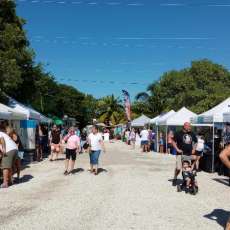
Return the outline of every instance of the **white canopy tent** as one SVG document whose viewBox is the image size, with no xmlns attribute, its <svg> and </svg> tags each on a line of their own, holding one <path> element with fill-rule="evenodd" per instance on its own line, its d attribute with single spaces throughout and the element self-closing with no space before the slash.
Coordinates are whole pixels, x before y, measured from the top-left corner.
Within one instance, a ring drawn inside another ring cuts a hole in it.
<svg viewBox="0 0 230 230">
<path fill-rule="evenodd" d="M 206 123 L 223 123 L 224 121 L 224 114 L 226 114 L 230 113 L 230 97 L 229 97 L 221 103 L 209 110 L 199 115 L 197 121 L 199 124 L 199 119 L 204 121 Z"/>
<path fill-rule="evenodd" d="M 144 115 L 140 116 L 139 118 L 135 119 L 131 122 L 131 127 L 143 127 L 148 124 L 149 124 L 151 119 L 148 117 Z"/>
<path fill-rule="evenodd" d="M 12 113 L 6 108 L 5 107 L 3 104 L 0 104 L 0 119 L 6 120 L 10 120 L 9 119 L 12 115 Z"/>
<path fill-rule="evenodd" d="M 49 118 L 41 114 L 40 115 L 40 121 L 43 123 L 47 123 L 48 124 L 52 123 L 52 119 Z"/>
<path fill-rule="evenodd" d="M 211 109 L 199 115 L 194 119 L 192 119 L 192 122 L 196 124 L 194 125 L 200 126 L 201 124 L 205 126 L 212 126 L 213 128 L 213 133 L 212 160 L 212 172 L 214 172 L 215 156 L 215 147 L 214 149 L 215 143 L 215 138 L 214 140 L 215 134 L 215 126 L 218 124 L 225 122 L 229 122 L 230 114 L 230 97 L 225 100 Z"/>
<path fill-rule="evenodd" d="M 157 144 L 156 142 L 156 151 L 158 151 L 158 140 L 159 130 L 159 126 L 164 125 L 163 123 L 164 123 L 166 119 L 167 121 L 167 119 L 175 114 L 175 111 L 173 110 L 170 111 L 164 114 L 160 115 L 157 117 L 152 119 L 151 122 L 151 123 L 156 125 L 156 134 L 157 132 L 156 138 L 157 136 L 156 140 Z"/>
<path fill-rule="evenodd" d="M 167 120 L 171 117 L 176 113 L 174 110 L 172 110 L 170 111 L 162 116 L 161 116 L 157 119 L 156 119 L 155 123 L 156 121 L 156 125 L 161 126 L 166 125 Z"/>
<path fill-rule="evenodd" d="M 156 121 L 158 121 L 156 120 L 160 118 L 160 115 L 159 115 L 154 118 L 150 120 L 150 124 L 155 124 Z"/>
<path fill-rule="evenodd" d="M 9 103 L 8 105 L 9 107 L 14 109 L 21 113 L 26 114 L 26 119 L 36 120 L 40 121 L 41 119 L 40 113 L 39 113 L 36 111 L 26 106 L 25 106 L 22 104 L 11 98 L 9 98 Z"/>
<path fill-rule="evenodd" d="M 190 122 L 190 121 L 192 117 L 196 117 L 198 115 L 196 114 L 184 107 L 179 110 L 179 111 L 175 113 L 171 116 L 164 120 L 165 124 L 165 125 L 170 126 L 183 126 L 185 122 Z"/>
<path fill-rule="evenodd" d="M 14 108 L 12 108 L 0 103 L 0 109 L 1 113 L 2 111 L 7 113 L 7 116 L 3 117 L 1 115 L 1 119 L 10 120 L 22 120 L 27 118 L 26 113 L 23 113 Z"/>
</svg>

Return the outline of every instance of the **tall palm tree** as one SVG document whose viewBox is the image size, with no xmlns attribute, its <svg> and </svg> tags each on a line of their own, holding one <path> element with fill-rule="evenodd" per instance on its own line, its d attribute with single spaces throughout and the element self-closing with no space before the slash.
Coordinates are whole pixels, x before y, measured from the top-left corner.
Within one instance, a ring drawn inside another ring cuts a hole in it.
<svg viewBox="0 0 230 230">
<path fill-rule="evenodd" d="M 113 94 L 111 96 L 107 96 L 99 100 L 97 106 L 97 110 L 98 120 L 99 118 L 100 122 L 104 122 L 107 120 L 111 121 L 113 124 L 117 124 L 125 120 L 124 111 L 124 109 L 119 98 L 115 98 Z"/>
</svg>

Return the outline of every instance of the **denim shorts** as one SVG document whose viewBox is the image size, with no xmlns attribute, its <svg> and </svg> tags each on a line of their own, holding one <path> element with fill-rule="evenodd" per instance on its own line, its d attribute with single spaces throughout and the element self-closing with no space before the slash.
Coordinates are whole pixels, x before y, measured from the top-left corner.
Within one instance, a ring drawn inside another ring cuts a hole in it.
<svg viewBox="0 0 230 230">
<path fill-rule="evenodd" d="M 90 164 L 93 165 L 98 165 L 98 161 L 101 151 L 102 150 L 97 150 L 99 151 L 91 151 L 89 155 L 90 157 Z"/>
</svg>

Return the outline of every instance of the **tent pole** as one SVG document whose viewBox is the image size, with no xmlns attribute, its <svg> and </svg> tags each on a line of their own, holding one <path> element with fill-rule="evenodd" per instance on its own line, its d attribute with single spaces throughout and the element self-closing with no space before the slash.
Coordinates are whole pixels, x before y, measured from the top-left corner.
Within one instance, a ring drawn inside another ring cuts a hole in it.
<svg viewBox="0 0 230 230">
<path fill-rule="evenodd" d="M 168 130 L 168 126 L 166 124 L 166 153 L 168 153 L 168 142 L 167 138 L 168 134 L 167 136 Z"/>
<path fill-rule="evenodd" d="M 156 125 L 157 129 L 156 141 L 156 152 L 158 152 L 158 134 L 159 130 L 158 129 L 159 129 L 158 125 Z"/>
<path fill-rule="evenodd" d="M 215 144 L 215 140 L 214 135 L 215 137 L 215 130 L 214 121 L 213 124 L 213 136 L 212 151 L 212 173 L 214 173 L 214 169 L 215 159 L 215 148 L 214 150 Z"/>
</svg>

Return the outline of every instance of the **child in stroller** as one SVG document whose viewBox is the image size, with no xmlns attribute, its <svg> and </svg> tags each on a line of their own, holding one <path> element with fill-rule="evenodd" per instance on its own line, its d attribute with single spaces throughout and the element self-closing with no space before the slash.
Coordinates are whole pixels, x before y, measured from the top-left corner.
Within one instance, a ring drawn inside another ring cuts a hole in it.
<svg viewBox="0 0 230 230">
<path fill-rule="evenodd" d="M 182 174 L 183 180 L 182 184 L 177 186 L 177 190 L 178 192 L 185 191 L 187 193 L 191 193 L 189 194 L 196 195 L 198 192 L 198 185 L 196 179 L 195 180 L 196 175 L 196 171 L 192 169 L 191 162 L 188 160 L 184 160 L 182 163 Z"/>
</svg>

